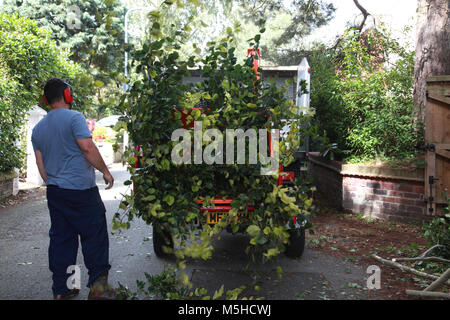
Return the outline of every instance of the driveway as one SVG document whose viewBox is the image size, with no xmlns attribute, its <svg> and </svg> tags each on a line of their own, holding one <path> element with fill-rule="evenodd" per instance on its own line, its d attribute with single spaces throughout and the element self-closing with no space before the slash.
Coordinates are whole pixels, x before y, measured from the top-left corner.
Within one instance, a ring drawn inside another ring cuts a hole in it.
<svg viewBox="0 0 450 320">
<path fill-rule="evenodd" d="M 243 234 L 235 235 L 224 233 L 216 244 L 212 259 L 205 261 L 188 261 L 186 270 L 195 286 L 205 287 L 211 295 L 224 284 L 226 289 L 233 289 L 244 285 L 248 288 L 241 295 L 267 298 L 288 300 L 303 299 L 365 299 L 366 270 L 362 266 L 306 248 L 302 258 L 295 260 L 282 256 L 276 264 L 252 265 L 244 251 L 249 239 Z M 50 222 L 45 198 L 40 198 L 0 210 L 0 299 L 52 299 L 51 286 L 51 273 L 48 268 L 48 233 Z M 101 174 L 97 173 L 97 182 L 107 210 L 108 225 L 110 232 L 110 257 L 112 268 L 110 272 L 110 282 L 114 285 L 120 283 L 127 286 L 132 290 L 136 290 L 136 280 L 145 280 L 144 273 L 155 274 L 164 270 L 165 264 L 173 265 L 174 261 L 157 258 L 154 253 L 151 240 L 152 228 L 139 220 L 133 221 L 130 229 L 122 232 L 111 234 L 111 219 L 118 208 L 122 193 L 127 193 L 128 187 L 123 185 L 128 176 L 125 168 L 118 164 L 113 164 L 110 169 L 116 181 L 113 189 L 106 190 Z M 81 267 L 82 290 L 77 299 L 86 299 L 89 291 L 85 286 L 88 278 L 80 248 L 77 262 Z M 283 276 L 279 279 L 276 269 L 279 265 L 283 268 Z"/>
</svg>

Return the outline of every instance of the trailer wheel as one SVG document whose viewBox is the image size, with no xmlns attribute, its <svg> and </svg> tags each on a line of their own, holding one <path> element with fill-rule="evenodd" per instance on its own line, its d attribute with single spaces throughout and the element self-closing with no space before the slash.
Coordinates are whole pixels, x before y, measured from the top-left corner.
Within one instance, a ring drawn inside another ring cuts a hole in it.
<svg viewBox="0 0 450 320">
<path fill-rule="evenodd" d="M 170 254 L 165 251 L 165 248 L 169 249 L 173 249 L 173 245 L 174 246 L 172 237 L 170 233 L 166 231 L 157 231 L 155 227 L 153 227 L 153 243 L 154 251 L 157 257 L 166 257 Z"/>
<path fill-rule="evenodd" d="M 305 243 L 305 229 L 306 228 L 302 227 L 301 228 L 293 229 L 289 230 L 290 240 L 289 238 L 290 243 L 287 245 L 285 253 L 287 257 L 294 258 L 300 258 L 302 255 L 304 251 Z"/>
</svg>

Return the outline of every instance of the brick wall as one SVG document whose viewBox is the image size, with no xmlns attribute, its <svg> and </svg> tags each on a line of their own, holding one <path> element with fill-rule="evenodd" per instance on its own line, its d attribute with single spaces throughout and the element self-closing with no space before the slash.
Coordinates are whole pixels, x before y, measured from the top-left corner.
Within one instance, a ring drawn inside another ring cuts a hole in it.
<svg viewBox="0 0 450 320">
<path fill-rule="evenodd" d="M 363 213 L 369 216 L 382 219 L 406 221 L 411 220 L 421 220 L 425 214 L 425 207 L 423 182 L 402 180 L 398 179 L 387 179 L 382 177 L 372 178 L 353 176 L 343 176 L 343 191 L 342 206 L 344 211 L 355 213 Z"/>
<path fill-rule="evenodd" d="M 350 167 L 333 162 L 316 158 L 312 158 L 309 162 L 309 169 L 318 190 L 330 206 L 349 213 L 363 213 L 367 216 L 389 220 L 400 221 L 424 220 L 426 212 L 426 204 L 424 200 L 424 190 L 423 173 L 421 169 L 416 172 L 407 171 L 403 172 L 386 170 L 387 174 L 383 176 L 383 170 L 379 168 L 372 170 L 381 173 L 377 176 L 368 173 L 358 175 L 358 167 L 354 165 Z M 371 170 L 366 167 L 359 171 L 367 172 Z"/>
</svg>

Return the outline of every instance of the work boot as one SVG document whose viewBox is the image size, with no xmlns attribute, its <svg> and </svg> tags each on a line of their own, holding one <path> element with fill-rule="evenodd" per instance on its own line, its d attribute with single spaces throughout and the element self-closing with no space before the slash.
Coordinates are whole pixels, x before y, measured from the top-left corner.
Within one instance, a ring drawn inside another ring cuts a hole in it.
<svg viewBox="0 0 450 320">
<path fill-rule="evenodd" d="M 54 295 L 54 300 L 68 300 L 78 295 L 80 290 L 78 289 L 73 289 L 63 294 Z"/>
<path fill-rule="evenodd" d="M 108 283 L 108 275 L 107 273 L 103 275 L 96 279 L 90 288 L 90 292 L 88 296 L 88 300 L 116 300 L 117 294 L 118 294 L 116 290 Z"/>
</svg>

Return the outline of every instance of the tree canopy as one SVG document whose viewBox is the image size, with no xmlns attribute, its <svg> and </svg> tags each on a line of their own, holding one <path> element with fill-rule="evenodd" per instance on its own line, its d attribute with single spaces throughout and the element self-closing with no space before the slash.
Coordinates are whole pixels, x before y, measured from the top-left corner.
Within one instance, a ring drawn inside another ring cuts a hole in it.
<svg viewBox="0 0 450 320">
<path fill-rule="evenodd" d="M 125 8 L 119 0 L 94 0 L 90 1 L 72 0 L 4 0 L 0 7 L 0 11 L 9 14 L 16 13 L 20 16 L 27 17 L 35 21 L 37 25 L 50 31 L 51 37 L 61 49 L 69 51 L 72 60 L 81 64 L 87 69 L 98 79 L 108 79 L 109 73 L 121 71 L 123 64 L 123 24 Z"/>
<path fill-rule="evenodd" d="M 130 7 L 151 7 L 163 14 L 160 21 L 162 34 L 169 35 L 188 26 L 186 31 L 191 31 L 188 40 L 183 46 L 181 54 L 187 56 L 200 50 L 205 54 L 208 41 L 218 41 L 229 32 L 229 28 L 233 29 L 234 40 L 233 44 L 236 48 L 236 55 L 239 61 L 245 58 L 248 44 L 247 40 L 261 29 L 266 30 L 261 38 L 262 53 L 265 64 L 298 64 L 302 57 L 302 52 L 298 47 L 302 39 L 307 36 L 315 29 L 329 22 L 333 16 L 335 9 L 330 0 L 291 0 L 287 1 L 277 0 L 253 0 L 249 1 L 239 0 L 224 0 L 220 1 L 212 0 L 177 0 L 169 1 L 174 4 L 169 7 L 160 6 L 167 1 L 161 0 L 134 0 L 128 2 Z M 138 26 L 145 23 L 138 13 L 129 19 Z M 292 58 L 291 49 L 295 49 L 296 55 Z"/>
<path fill-rule="evenodd" d="M 239 0 L 240 4 L 245 8 L 244 17 L 258 25 L 262 24 L 262 21 L 275 18 L 276 16 L 284 13 L 290 15 L 289 23 L 280 36 L 276 37 L 273 43 L 278 46 L 295 42 L 310 34 L 313 30 L 329 22 L 333 15 L 336 9 L 330 1 L 322 0 L 292 0 L 288 1 L 276 0 L 266 0 L 262 1 L 258 0 Z"/>
</svg>

